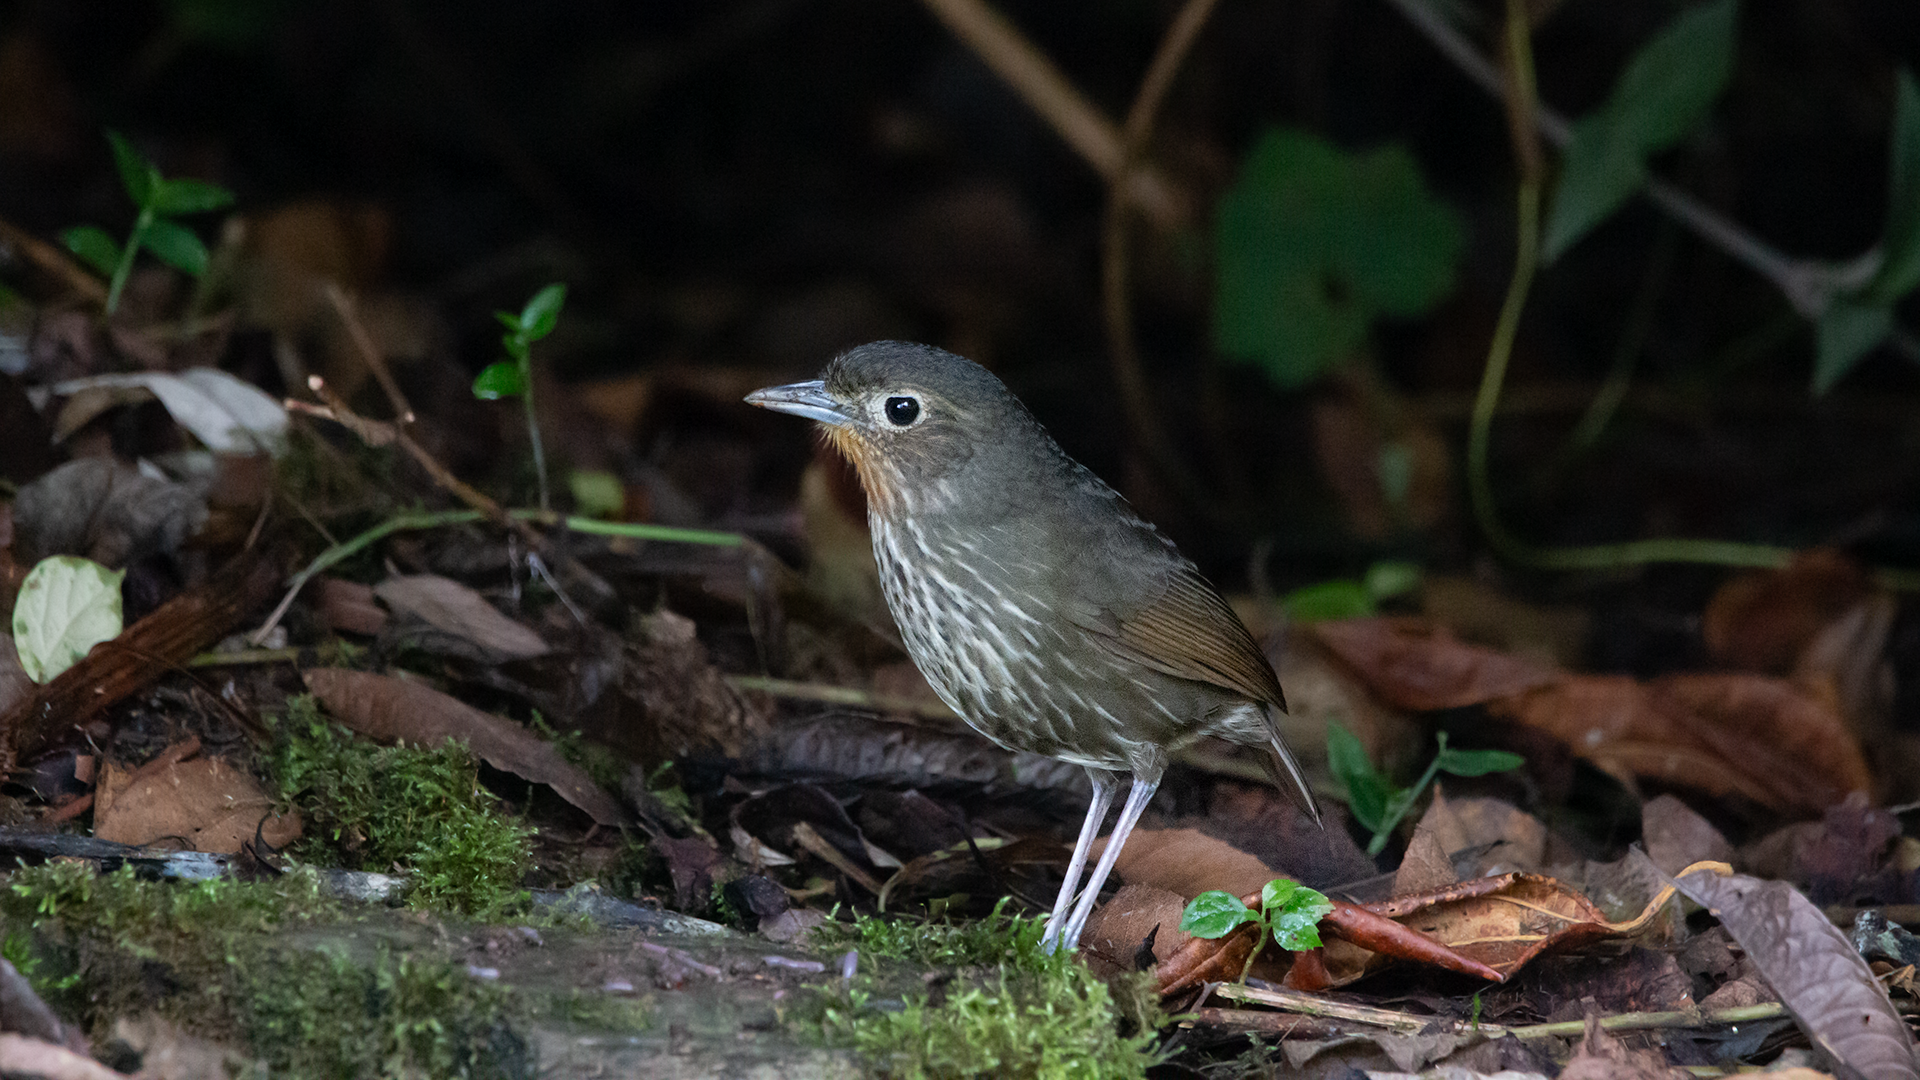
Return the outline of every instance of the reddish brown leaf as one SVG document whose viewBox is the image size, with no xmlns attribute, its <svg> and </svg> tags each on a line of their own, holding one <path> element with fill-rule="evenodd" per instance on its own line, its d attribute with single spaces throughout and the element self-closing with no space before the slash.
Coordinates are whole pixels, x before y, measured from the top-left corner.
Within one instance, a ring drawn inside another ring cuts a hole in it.
<svg viewBox="0 0 1920 1080">
<path fill-rule="evenodd" d="M 497 662 L 542 656 L 550 651 L 548 645 L 530 629 L 501 614 L 476 591 L 460 583 L 438 575 L 424 574 L 389 578 L 373 588 L 374 595 L 396 611 L 414 616 L 438 631 L 468 644 L 478 651 L 481 658 Z"/>
<path fill-rule="evenodd" d="M 1808 643 L 1827 625 L 1872 592 L 1872 583 L 1855 561 L 1832 549 L 1812 549 L 1799 553 L 1788 566 L 1774 570 L 1753 571 L 1730 578 L 1715 594 L 1703 614 L 1702 633 L 1710 653 L 1723 664 L 1763 673 L 1784 674 L 1793 668 Z"/>
<path fill-rule="evenodd" d="M 1548 950 L 1562 951 L 1617 935 L 1638 923 L 1613 924 L 1583 895 L 1551 877 L 1531 874 L 1509 874 L 1471 880 L 1421 896 L 1402 897 L 1366 907 L 1374 913 L 1401 922 L 1466 957 L 1480 962 L 1506 977 L 1535 957 Z"/>
<path fill-rule="evenodd" d="M 1334 900 L 1334 910 L 1323 919 L 1321 925 L 1324 934 L 1330 934 L 1383 956 L 1425 964 L 1493 981 L 1504 981 L 1504 974 L 1479 960 L 1453 949 L 1409 926 L 1345 901 Z"/>
<path fill-rule="evenodd" d="M 392 677 L 340 669 L 314 669 L 304 673 L 305 682 L 331 715 L 356 732 L 383 742 L 403 741 L 419 745 L 435 745 L 451 737 L 465 742 L 479 758 L 496 768 L 553 788 L 561 796 L 605 826 L 631 823 L 624 808 L 594 782 L 583 770 L 562 758 L 554 747 L 517 724 L 486 713 L 428 687 Z"/>
<path fill-rule="evenodd" d="M 1561 676 L 1550 668 L 1491 649 L 1463 643 L 1424 620 L 1413 618 L 1366 618 L 1316 623 L 1311 629 L 1318 639 L 1365 681 L 1374 693 L 1390 704 L 1410 710 L 1434 710 L 1480 704 L 1554 682 Z"/>
</svg>

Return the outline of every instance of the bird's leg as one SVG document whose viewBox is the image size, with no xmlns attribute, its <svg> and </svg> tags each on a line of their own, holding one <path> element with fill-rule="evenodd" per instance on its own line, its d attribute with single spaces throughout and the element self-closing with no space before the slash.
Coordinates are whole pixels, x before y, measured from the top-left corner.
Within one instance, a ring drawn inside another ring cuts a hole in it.
<svg viewBox="0 0 1920 1080">
<path fill-rule="evenodd" d="M 1065 948 L 1072 949 L 1076 946 L 1081 932 L 1098 900 L 1099 893 L 1129 835 L 1156 791 L 1161 775 L 1158 768 L 1148 771 L 1136 771 L 1128 796 L 1100 858 L 1089 878 L 1072 916 L 1060 940 Z"/>
<path fill-rule="evenodd" d="M 1066 876 L 1046 925 L 1042 944 L 1044 952 L 1053 952 L 1065 924 L 1094 840 L 1119 788 L 1116 775 L 1109 771 L 1087 767 L 1086 771 L 1092 786 L 1092 799 L 1068 866 Z"/>
</svg>

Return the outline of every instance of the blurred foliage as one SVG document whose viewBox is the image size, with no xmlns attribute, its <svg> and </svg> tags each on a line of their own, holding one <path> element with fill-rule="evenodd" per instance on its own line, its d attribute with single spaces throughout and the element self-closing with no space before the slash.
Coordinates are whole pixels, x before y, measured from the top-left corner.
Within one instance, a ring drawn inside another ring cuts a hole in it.
<svg viewBox="0 0 1920 1080">
<path fill-rule="evenodd" d="M 1316 379 L 1363 342 L 1376 317 L 1413 317 L 1426 313 L 1451 291 L 1466 235 L 1456 213 L 1427 192 L 1413 156 L 1398 144 L 1350 154 L 1317 136 L 1293 129 L 1270 129 L 1259 139 L 1218 208 L 1215 233 L 1217 272 L 1213 319 L 1218 346 L 1229 356 L 1259 365 L 1279 387 L 1297 387 Z"/>
</svg>

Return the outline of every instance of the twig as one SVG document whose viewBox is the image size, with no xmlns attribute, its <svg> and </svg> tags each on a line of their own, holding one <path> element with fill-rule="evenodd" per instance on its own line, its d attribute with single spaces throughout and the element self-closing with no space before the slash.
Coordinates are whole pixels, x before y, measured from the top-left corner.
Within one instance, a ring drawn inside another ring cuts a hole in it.
<svg viewBox="0 0 1920 1080">
<path fill-rule="evenodd" d="M 1020 31 L 983 0 L 921 0 L 935 16 L 1035 110 L 1069 146 L 1110 183 L 1124 182 L 1127 196 L 1163 230 L 1170 230 L 1187 221 L 1187 198 L 1164 177 L 1150 169 L 1128 170 L 1121 134 L 1112 121 L 1087 100 L 1050 59 L 1023 36 Z"/>
<path fill-rule="evenodd" d="M 396 423 L 400 425 L 412 424 L 415 415 L 380 351 L 366 330 L 351 299 L 335 281 L 327 280 L 323 290 L 368 368 L 385 393 L 394 412 Z"/>
<path fill-rule="evenodd" d="M 1436 1023 L 1456 1034 L 1477 1035 L 1496 1040 L 1509 1035 L 1522 1039 L 1578 1036 L 1584 1032 L 1585 1020 L 1514 1026 L 1458 1021 L 1336 1001 L 1318 995 L 1278 988 L 1225 984 L 1213 988 L 1213 994 L 1232 1000 L 1258 1003 L 1301 1015 L 1333 1019 L 1409 1033 L 1430 1030 Z M 1782 1018 L 1788 1015 L 1783 1004 L 1773 1003 L 1709 1011 L 1683 1010 L 1618 1014 L 1599 1018 L 1600 1028 L 1610 1031 L 1690 1029 Z"/>
<path fill-rule="evenodd" d="M 108 293 L 105 286 L 64 251 L 4 219 L 0 219 L 0 245 L 15 247 L 25 259 L 58 279 L 68 288 L 93 304 L 104 305 Z"/>
<path fill-rule="evenodd" d="M 1770 246 L 1726 216 L 1668 182 L 1651 176 L 1641 190 L 1658 208 L 1702 238 L 1772 283 L 1799 314 L 1811 321 L 1818 320 L 1836 294 L 1863 286 L 1877 272 L 1882 256 L 1877 248 L 1841 265 L 1793 258 Z M 1496 98 L 1506 97 L 1501 72 L 1427 0 L 1387 0 L 1466 76 Z M 1535 128 L 1557 147 L 1564 147 L 1572 137 L 1572 125 L 1566 118 L 1543 105 L 1535 105 L 1532 118 Z"/>
<path fill-rule="evenodd" d="M 1128 185 L 1146 151 L 1156 118 L 1180 67 L 1218 0 L 1187 0 L 1164 36 L 1130 108 L 1121 136 L 1119 166 L 1110 177 L 1103 226 L 1102 291 L 1104 317 L 1113 372 L 1136 442 L 1145 449 L 1160 471 L 1188 491 L 1199 489 L 1182 464 L 1159 420 L 1139 355 L 1130 306 L 1128 210 L 1134 201 L 1128 197 Z"/>
<path fill-rule="evenodd" d="M 258 647 L 277 624 L 302 588 L 314 577 L 393 533 L 475 523 L 486 517 L 478 510 L 402 513 L 321 552 L 291 580 L 281 601 L 248 641 Z M 549 526 L 560 524 L 574 531 L 649 540 L 701 544 L 711 546 L 742 546 L 746 540 L 737 534 L 654 525 L 602 522 L 537 510 L 515 509 L 504 513 L 516 526 L 529 521 Z"/>
<path fill-rule="evenodd" d="M 956 715 L 945 703 L 878 694 L 857 688 L 748 675 L 726 675 L 723 679 L 736 690 L 763 692 L 779 698 L 807 701 L 865 709 L 877 712 L 914 715 L 933 719 L 956 720 Z"/>
<path fill-rule="evenodd" d="M 1509 115 L 1521 180 L 1517 194 L 1516 263 L 1492 339 L 1470 422 L 1466 464 L 1468 491 L 1475 519 L 1497 552 L 1515 561 L 1550 570 L 1606 569 L 1655 563 L 1690 563 L 1757 568 L 1784 567 L 1796 552 L 1786 547 L 1700 539 L 1666 538 L 1576 547 L 1538 548 L 1510 533 L 1499 518 L 1488 473 L 1490 431 L 1520 320 L 1537 264 L 1539 241 L 1539 212 L 1544 169 L 1534 133 L 1540 126 L 1532 121 L 1534 92 L 1529 30 L 1521 0 L 1509 0 L 1507 47 L 1513 70 Z M 1920 570 L 1878 569 L 1875 578 L 1891 589 L 1920 589 Z"/>
</svg>

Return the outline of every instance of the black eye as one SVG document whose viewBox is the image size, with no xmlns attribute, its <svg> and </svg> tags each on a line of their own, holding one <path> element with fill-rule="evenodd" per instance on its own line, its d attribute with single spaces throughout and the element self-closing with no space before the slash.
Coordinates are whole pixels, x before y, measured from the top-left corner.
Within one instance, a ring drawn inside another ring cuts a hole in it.
<svg viewBox="0 0 1920 1080">
<path fill-rule="evenodd" d="M 920 416 L 920 404 L 915 398 L 908 396 L 894 396 L 887 399 L 884 406 L 885 413 L 890 422 L 897 426 L 905 427 L 910 425 Z"/>
</svg>

